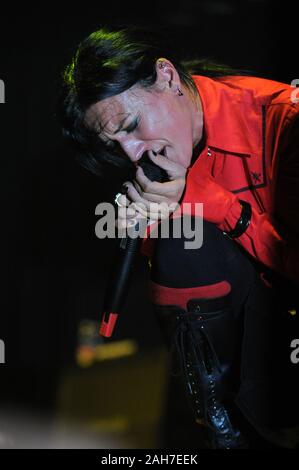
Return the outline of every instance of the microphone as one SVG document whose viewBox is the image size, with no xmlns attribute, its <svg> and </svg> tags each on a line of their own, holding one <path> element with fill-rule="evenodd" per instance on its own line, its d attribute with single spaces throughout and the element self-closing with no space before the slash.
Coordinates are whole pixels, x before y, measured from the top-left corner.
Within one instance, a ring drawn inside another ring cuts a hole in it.
<svg viewBox="0 0 299 470">
<path fill-rule="evenodd" d="M 100 336 L 111 337 L 117 320 L 122 311 L 129 288 L 136 256 L 140 249 L 142 238 L 141 236 L 134 237 L 126 236 L 121 239 L 119 250 L 117 254 L 116 265 L 112 272 L 105 295 L 103 307 L 104 313 L 102 317 L 101 325 L 99 331 Z M 142 168 L 146 176 L 152 181 L 164 182 L 169 180 L 166 171 L 156 165 L 145 155 L 139 164 Z M 133 232 L 139 233 L 139 222 L 137 222 L 133 228 Z"/>
</svg>

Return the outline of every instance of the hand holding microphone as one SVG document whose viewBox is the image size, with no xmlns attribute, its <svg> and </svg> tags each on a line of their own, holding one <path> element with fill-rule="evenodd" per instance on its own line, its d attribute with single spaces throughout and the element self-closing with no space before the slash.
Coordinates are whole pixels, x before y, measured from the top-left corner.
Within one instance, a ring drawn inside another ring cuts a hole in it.
<svg viewBox="0 0 299 470">
<path fill-rule="evenodd" d="M 147 217 L 154 221 L 168 217 L 170 213 L 177 207 L 185 188 L 186 169 L 180 165 L 171 161 L 164 156 L 153 152 L 149 152 L 147 161 L 143 160 L 137 168 L 135 182 L 125 182 L 123 191 L 126 195 L 120 195 L 118 199 L 119 206 L 117 223 L 118 229 L 124 229 L 133 225 L 142 218 Z M 157 174 L 151 174 L 150 168 L 155 170 Z M 159 175 L 162 171 L 164 176 L 162 180 Z"/>
<path fill-rule="evenodd" d="M 132 219 L 134 225 L 133 230 L 138 233 L 138 237 L 124 236 L 121 240 L 115 263 L 104 299 L 104 311 L 100 328 L 100 334 L 105 337 L 111 337 L 118 317 L 122 310 L 127 295 L 136 256 L 140 249 L 143 234 L 139 232 L 139 221 Z M 143 181 L 150 185 L 153 180 L 160 181 L 167 181 L 168 176 L 165 170 L 154 164 L 148 159 L 142 159 L 140 165 L 143 169 Z M 121 210 L 123 202 L 126 215 L 129 210 L 127 207 L 128 200 L 119 193 L 116 197 L 115 201 Z M 142 195 L 137 198 L 138 208 L 141 198 L 143 201 Z M 139 216 L 143 218 L 147 217 L 147 213 Z M 162 185 L 168 183 L 156 183 Z"/>
</svg>

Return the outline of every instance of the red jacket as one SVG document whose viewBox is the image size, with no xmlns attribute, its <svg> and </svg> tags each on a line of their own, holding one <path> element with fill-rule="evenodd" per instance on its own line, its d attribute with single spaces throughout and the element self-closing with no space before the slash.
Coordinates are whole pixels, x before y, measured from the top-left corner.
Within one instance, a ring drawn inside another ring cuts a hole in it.
<svg viewBox="0 0 299 470">
<path fill-rule="evenodd" d="M 202 101 L 206 142 L 205 147 L 187 172 L 186 187 L 182 202 L 199 202 L 196 197 L 196 182 L 194 177 L 204 164 L 216 182 L 242 199 L 249 202 L 252 207 L 252 217 L 250 225 L 244 234 L 234 240 L 239 243 L 255 258 L 268 267 L 294 280 L 299 283 L 299 103 L 293 103 L 294 88 L 289 85 L 269 80 L 252 77 L 235 76 L 212 79 L 201 76 L 193 76 Z M 236 200 L 223 224 L 218 226 L 223 230 L 228 231 L 235 227 L 241 212 L 241 205 Z"/>
<path fill-rule="evenodd" d="M 235 240 L 239 243 L 253 256 L 262 263 L 294 280 L 299 282 L 299 103 L 294 103 L 291 98 L 294 88 L 286 84 L 264 79 L 249 77 L 230 77 L 215 79 L 199 76 L 194 78 L 202 101 L 206 139 L 206 147 L 188 171 L 185 195 L 182 202 L 196 201 L 196 185 L 190 177 L 200 170 L 202 164 L 207 165 L 216 182 L 242 199 L 249 202 L 252 207 L 252 217 L 250 225 L 244 234 Z M 220 229 L 228 231 L 234 228 L 241 212 L 240 204 L 236 202 Z"/>
</svg>

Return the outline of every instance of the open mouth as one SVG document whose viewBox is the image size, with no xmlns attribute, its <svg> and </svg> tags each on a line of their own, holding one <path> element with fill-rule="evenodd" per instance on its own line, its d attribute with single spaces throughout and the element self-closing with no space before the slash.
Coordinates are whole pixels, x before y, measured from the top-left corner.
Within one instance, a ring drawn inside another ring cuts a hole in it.
<svg viewBox="0 0 299 470">
<path fill-rule="evenodd" d="M 134 164 L 136 167 L 140 165 L 141 164 L 150 162 L 151 163 L 152 163 L 149 157 L 147 152 L 145 152 L 139 160 L 134 162 Z M 158 150 L 155 154 L 163 156 L 166 158 L 167 158 L 167 154 L 166 147 L 162 147 L 162 148 Z"/>
</svg>

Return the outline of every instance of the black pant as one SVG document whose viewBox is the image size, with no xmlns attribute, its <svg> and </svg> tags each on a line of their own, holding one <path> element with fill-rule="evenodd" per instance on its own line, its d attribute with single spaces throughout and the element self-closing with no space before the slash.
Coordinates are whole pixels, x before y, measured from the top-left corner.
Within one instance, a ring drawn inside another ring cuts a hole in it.
<svg viewBox="0 0 299 470">
<path fill-rule="evenodd" d="M 298 294 L 299 288 L 282 276 L 276 274 L 257 262 L 236 242 L 226 236 L 213 224 L 203 221 L 203 246 L 196 250 L 184 248 L 185 237 L 173 238 L 170 231 L 170 238 L 157 240 L 152 260 L 151 280 L 160 286 L 176 288 L 183 288 L 213 285 L 225 280 L 231 285 L 231 304 L 235 317 L 241 322 L 239 359 L 240 367 L 238 373 L 240 386 L 235 398 L 235 403 L 253 426 L 260 429 L 272 429 L 298 425 L 298 391 L 299 365 L 293 364 L 290 359 L 291 349 L 290 344 L 293 339 L 299 338 L 298 325 L 298 314 L 293 316 L 287 310 L 298 307 Z M 268 286 L 261 278 L 262 271 L 273 287 Z"/>
</svg>

